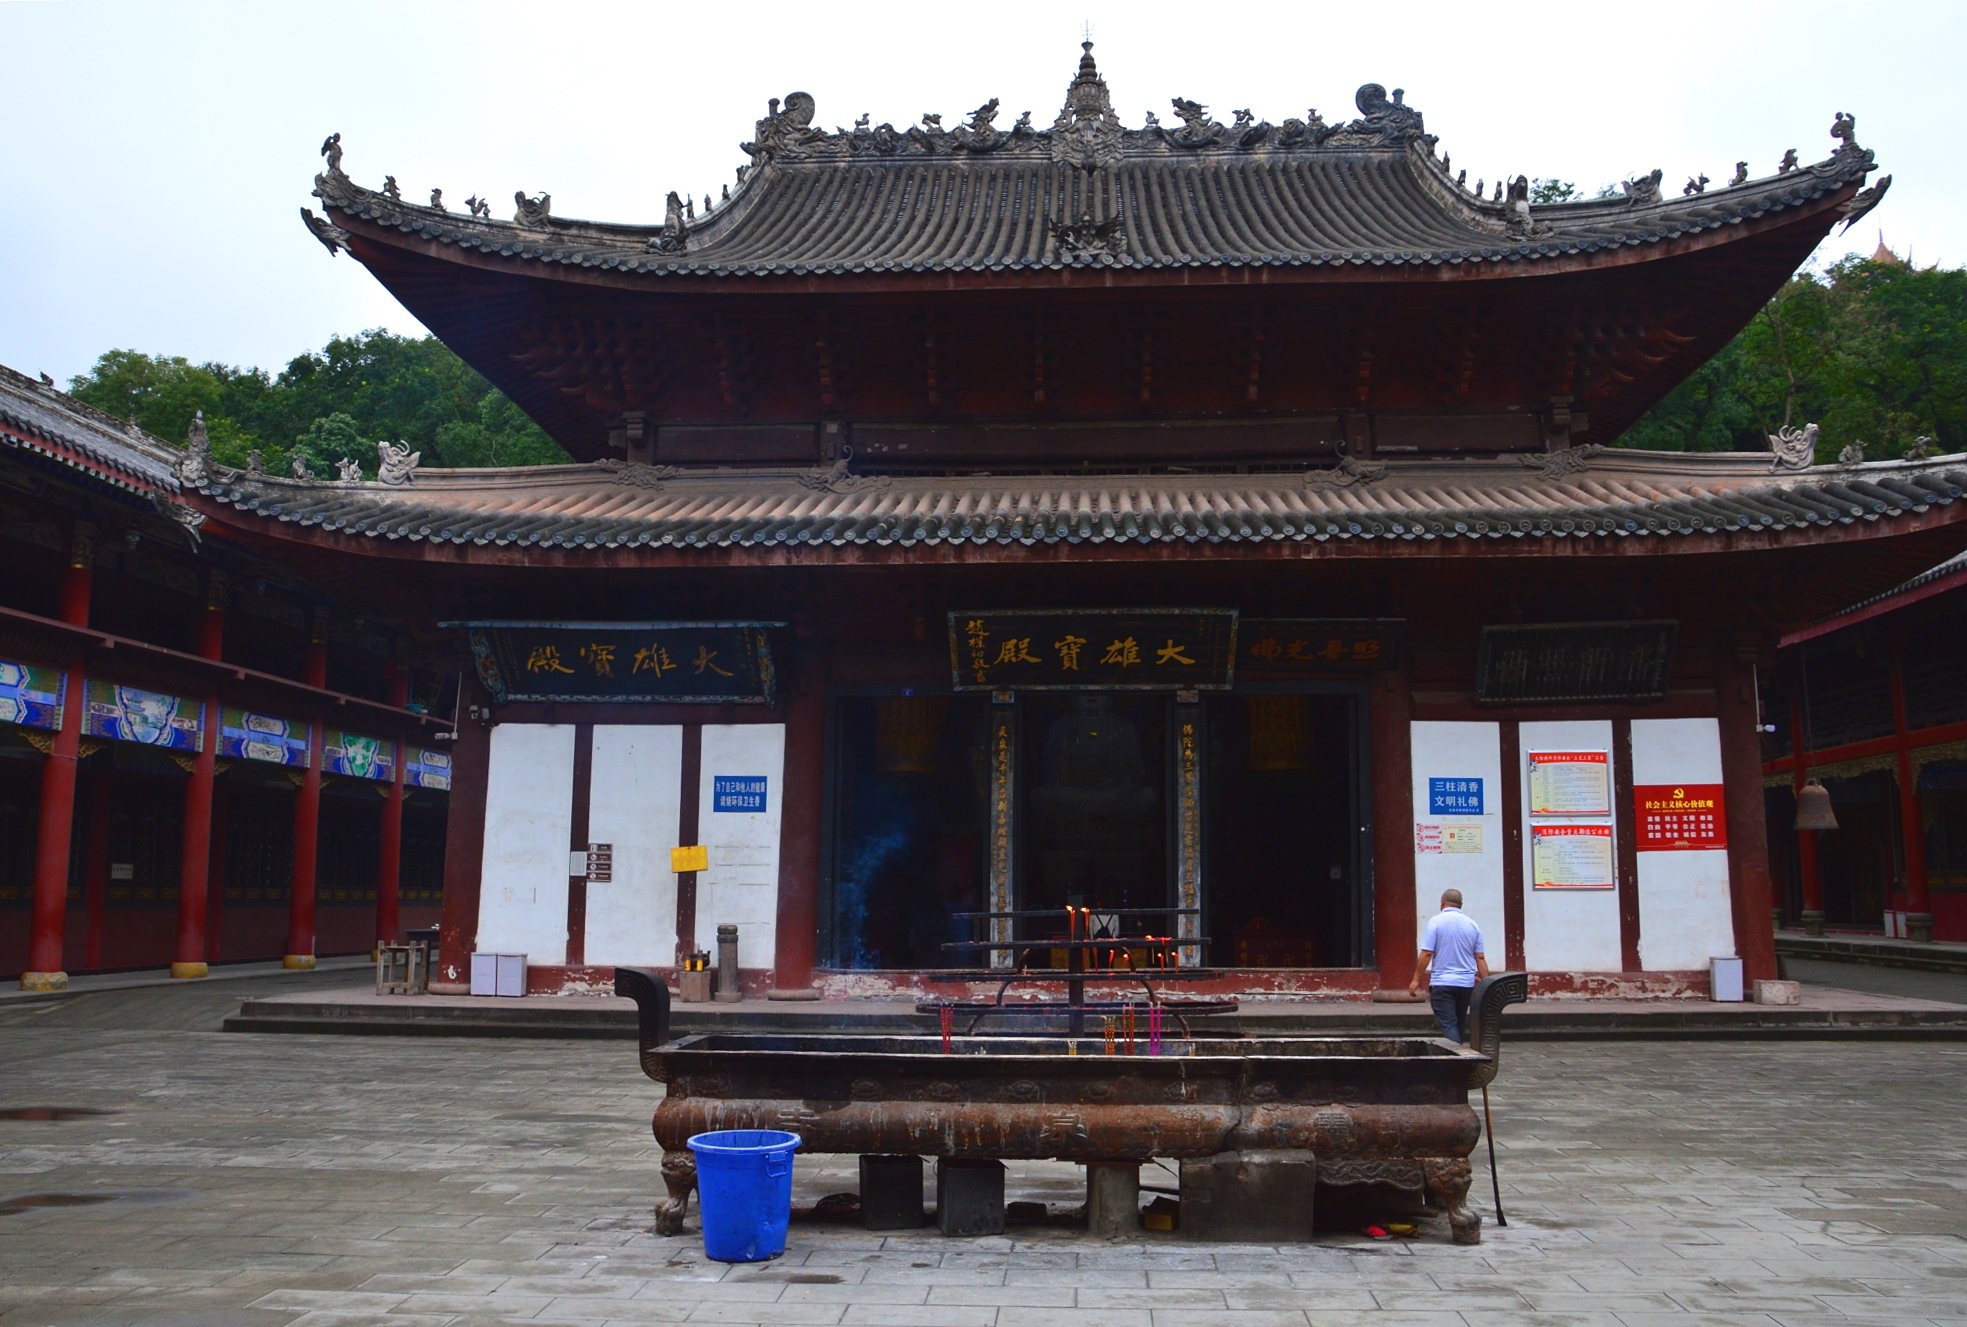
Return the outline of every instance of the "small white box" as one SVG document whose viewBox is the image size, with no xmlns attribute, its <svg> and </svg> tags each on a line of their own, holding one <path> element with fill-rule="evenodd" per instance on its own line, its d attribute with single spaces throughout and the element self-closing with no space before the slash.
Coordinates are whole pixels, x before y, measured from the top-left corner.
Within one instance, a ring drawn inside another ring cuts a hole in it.
<svg viewBox="0 0 1967 1327">
<path fill-rule="evenodd" d="M 1738 957 L 1710 957 L 1711 999 L 1716 1002 L 1744 1002 L 1744 981 L 1743 960 Z"/>
<path fill-rule="evenodd" d="M 473 996 L 522 997 L 526 994 L 527 956 L 522 954 L 503 954 L 475 952 L 471 956 L 470 990 Z"/>
<path fill-rule="evenodd" d="M 1785 980 L 1759 980 L 1754 983 L 1754 1002 L 1765 1005 L 1790 1006 L 1800 1005 L 1800 982 Z"/>
<path fill-rule="evenodd" d="M 1888 909 L 1883 914 L 1885 938 L 1904 939 L 1910 937 L 1907 921 L 1908 912 Z"/>
</svg>

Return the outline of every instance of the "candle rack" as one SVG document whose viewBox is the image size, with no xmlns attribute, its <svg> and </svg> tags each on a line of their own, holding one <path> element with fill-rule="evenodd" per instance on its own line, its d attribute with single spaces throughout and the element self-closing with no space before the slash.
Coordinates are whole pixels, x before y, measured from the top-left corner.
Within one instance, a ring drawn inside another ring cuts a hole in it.
<svg viewBox="0 0 1967 1327">
<path fill-rule="evenodd" d="M 1153 983 L 1206 981 L 1221 976 L 1221 970 L 1180 965 L 1179 950 L 1208 944 L 1207 937 L 1109 934 L 1093 934 L 1095 912 L 1118 923 L 1124 918 L 1170 918 L 1200 916 L 1196 908 L 1141 908 L 1097 909 L 1072 905 L 1064 908 L 955 913 L 952 920 L 1019 923 L 1066 920 L 1066 938 L 946 942 L 944 950 L 987 953 L 1063 951 L 1067 966 L 1036 968 L 1019 961 L 1008 971 L 992 968 L 983 970 L 1000 981 L 994 1000 L 921 1003 L 917 1012 L 951 1011 L 971 1018 L 964 1035 L 972 1035 L 985 1016 L 995 1013 L 1041 1013 L 1064 1010 L 1070 1037 L 1084 1036 L 1087 1014 L 1123 1015 L 1133 1002 L 1087 1000 L 1086 981 L 1138 981 L 1146 991 L 1149 1007 L 1171 1013 L 1188 1037 L 1187 1014 L 1234 1013 L 1240 1006 L 1235 998 L 1166 1000 Z M 1042 1000 L 1006 1005 L 1004 996 L 1014 983 L 1064 980 L 1068 997 L 1062 1002 Z M 1132 954 L 1145 949 L 1152 961 L 1136 966 Z"/>
</svg>

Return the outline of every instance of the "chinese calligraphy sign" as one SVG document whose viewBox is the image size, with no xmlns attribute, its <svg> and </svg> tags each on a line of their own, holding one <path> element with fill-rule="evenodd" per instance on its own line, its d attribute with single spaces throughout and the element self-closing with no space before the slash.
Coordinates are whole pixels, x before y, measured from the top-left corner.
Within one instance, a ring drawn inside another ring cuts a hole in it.
<svg viewBox="0 0 1967 1327">
<path fill-rule="evenodd" d="M 736 622 L 572 623 L 545 622 L 471 622 L 451 624 L 467 628 L 479 676 L 495 701 L 608 701 L 772 703 L 775 680 L 767 630 L 775 623 Z"/>
<path fill-rule="evenodd" d="M 1637 785 L 1634 789 L 1638 851 L 1692 851 L 1726 849 L 1727 841 L 1723 786 L 1719 784 L 1685 784 L 1677 785 Z"/>
<path fill-rule="evenodd" d="M 1290 676 L 1385 669 L 1398 666 L 1405 627 L 1405 619 L 1245 619 L 1239 630 L 1238 664 L 1245 669 L 1267 675 Z"/>
<path fill-rule="evenodd" d="M 954 685 L 957 690 L 1222 690 L 1232 684 L 1236 656 L 1237 612 L 1232 609 L 1181 609 L 1173 610 L 1058 610 L 953 612 L 949 617 Z"/>
</svg>

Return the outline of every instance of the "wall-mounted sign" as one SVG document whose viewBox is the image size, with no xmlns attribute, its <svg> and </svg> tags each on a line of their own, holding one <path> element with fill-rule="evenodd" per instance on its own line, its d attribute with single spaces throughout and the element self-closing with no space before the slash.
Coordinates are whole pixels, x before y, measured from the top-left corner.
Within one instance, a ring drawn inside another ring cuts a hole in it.
<svg viewBox="0 0 1967 1327">
<path fill-rule="evenodd" d="M 1528 753 L 1530 795 L 1528 814 L 1557 816 L 1610 815 L 1610 796 L 1609 753 L 1603 750 L 1535 751 Z"/>
<path fill-rule="evenodd" d="M 1481 854 L 1484 850 L 1484 827 L 1480 820 L 1444 821 L 1442 825 L 1442 852 L 1447 853 Z"/>
<path fill-rule="evenodd" d="M 465 622 L 444 624 L 466 628 L 480 679 L 495 701 L 608 701 L 772 703 L 775 681 L 767 630 L 783 623 L 733 622 L 587 622 Z"/>
<path fill-rule="evenodd" d="M 91 736 L 196 752 L 199 748 L 203 722 L 203 702 L 90 679 L 85 690 L 84 734 Z"/>
<path fill-rule="evenodd" d="M 229 706 L 220 708 L 220 729 L 217 754 L 228 759 L 258 761 L 305 768 L 309 758 L 310 727 L 308 723 L 264 715 Z"/>
<path fill-rule="evenodd" d="M 1612 829 L 1609 825 L 1541 825 L 1531 825 L 1533 886 L 1539 889 L 1609 889 L 1615 887 Z"/>
<path fill-rule="evenodd" d="M 405 769 L 405 783 L 410 786 L 446 791 L 451 787 L 452 758 L 448 753 L 412 746 L 407 749 L 408 760 Z"/>
<path fill-rule="evenodd" d="M 1428 778 L 1428 815 L 1479 816 L 1485 814 L 1483 779 L 1471 777 Z"/>
<path fill-rule="evenodd" d="M 1237 611 L 1232 609 L 1180 609 L 1151 611 L 1035 610 L 1024 612 L 951 612 L 949 620 L 954 686 L 957 690 L 1223 690 L 1232 686 L 1236 651 Z"/>
<path fill-rule="evenodd" d="M 324 732 L 323 761 L 324 772 L 344 776 L 389 781 L 393 779 L 394 744 L 387 740 L 329 729 Z"/>
<path fill-rule="evenodd" d="M 65 694 L 66 676 L 61 670 L 0 660 L 0 722 L 59 731 Z"/>
<path fill-rule="evenodd" d="M 706 845 L 688 845 L 671 848 L 671 871 L 677 873 L 699 872 L 708 870 L 708 850 Z"/>
<path fill-rule="evenodd" d="M 1404 619 L 1245 619 L 1238 624 L 1238 663 L 1250 671 L 1286 676 L 1348 672 L 1398 666 L 1406 624 Z"/>
<path fill-rule="evenodd" d="M 585 864 L 585 878 L 591 883 L 612 883 L 613 875 L 613 845 L 609 843 L 596 843 L 592 842 L 588 845 Z"/>
<path fill-rule="evenodd" d="M 1475 695 L 1477 703 L 1504 704 L 1659 700 L 1666 695 L 1677 633 L 1675 620 L 1482 627 Z"/>
<path fill-rule="evenodd" d="M 767 776 L 713 776 L 713 812 L 762 812 L 766 810 Z"/>
<path fill-rule="evenodd" d="M 1681 785 L 1639 785 L 1634 788 L 1635 820 L 1638 851 L 1713 850 L 1727 847 L 1723 784 L 1685 784 Z"/>
</svg>

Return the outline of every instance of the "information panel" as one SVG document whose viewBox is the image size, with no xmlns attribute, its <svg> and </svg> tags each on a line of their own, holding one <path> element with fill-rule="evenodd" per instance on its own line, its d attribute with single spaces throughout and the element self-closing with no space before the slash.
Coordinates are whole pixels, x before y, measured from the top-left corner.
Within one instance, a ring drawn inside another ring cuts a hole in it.
<svg viewBox="0 0 1967 1327">
<path fill-rule="evenodd" d="M 1530 793 L 1528 811 L 1531 815 L 1569 816 L 1586 815 L 1609 815 L 1611 810 L 1609 768 L 1609 753 L 1604 750 L 1534 751 L 1528 754 Z"/>
<path fill-rule="evenodd" d="M 1539 889 L 1611 889 L 1615 887 L 1612 828 L 1608 825 L 1532 825 L 1532 851 L 1533 887 Z"/>
<path fill-rule="evenodd" d="M 952 612 L 949 619 L 954 688 L 958 690 L 1222 690 L 1231 687 L 1236 653 L 1237 611 L 1233 609 L 1176 609 L 1140 611 L 1060 610 Z"/>
<path fill-rule="evenodd" d="M 1638 851 L 1695 851 L 1727 848 L 1723 788 L 1721 784 L 1637 785 L 1634 790 Z"/>
<path fill-rule="evenodd" d="M 767 629 L 783 623 L 735 622 L 467 622 L 444 624 L 466 628 L 480 679 L 496 701 L 611 701 L 772 703 L 775 681 Z"/>
</svg>

